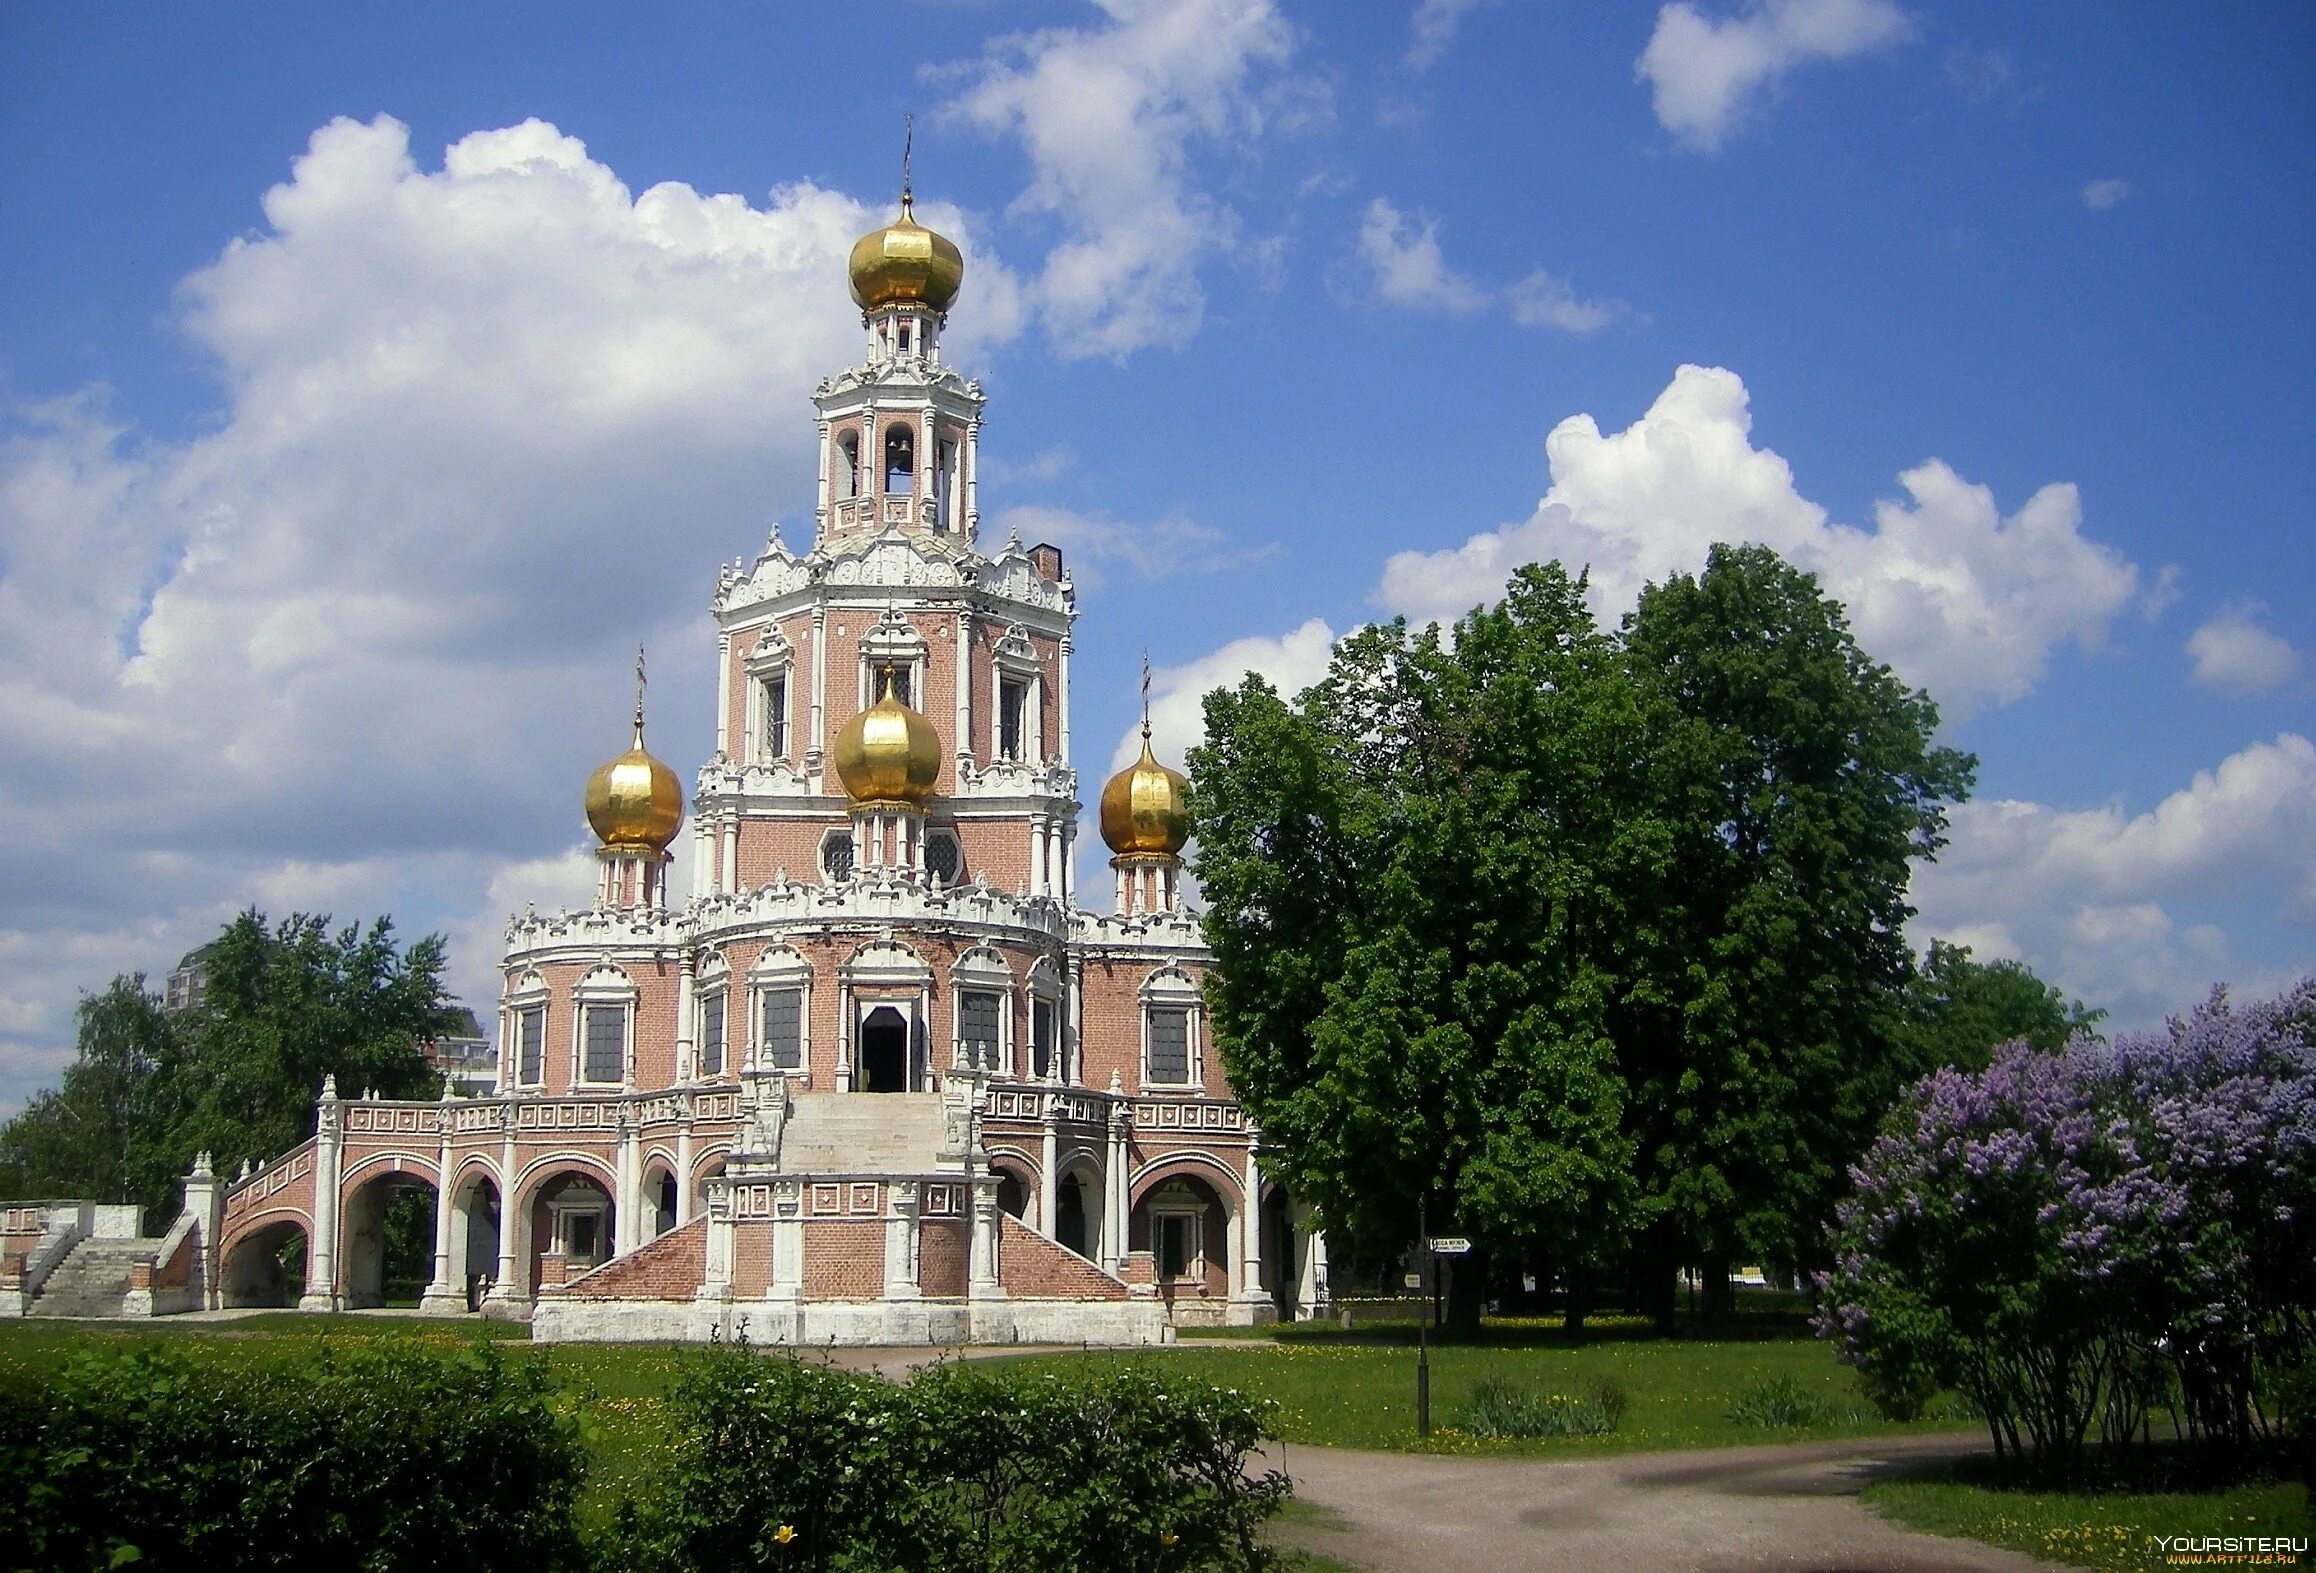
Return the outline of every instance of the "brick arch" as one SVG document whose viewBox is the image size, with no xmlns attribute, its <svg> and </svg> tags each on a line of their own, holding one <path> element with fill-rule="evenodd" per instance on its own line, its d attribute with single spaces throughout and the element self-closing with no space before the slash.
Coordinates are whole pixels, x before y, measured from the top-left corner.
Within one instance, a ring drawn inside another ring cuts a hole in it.
<svg viewBox="0 0 2316 1573">
<path fill-rule="evenodd" d="M 1242 1177 L 1220 1158 L 1202 1151 L 1175 1151 L 1152 1159 L 1133 1171 L 1129 1184 L 1129 1207 L 1139 1206 L 1151 1190 L 1175 1177 L 1186 1176 L 1197 1178 L 1214 1190 L 1225 1208 L 1234 1214 L 1243 1206 Z"/>
<path fill-rule="evenodd" d="M 437 1188 L 441 1185 L 437 1160 L 399 1151 L 382 1151 L 365 1156 L 342 1168 L 339 1178 L 340 1195 L 347 1195 L 359 1185 L 369 1183 L 378 1177 L 367 1172 L 384 1165 L 390 1171 Z"/>
<path fill-rule="evenodd" d="M 309 1271 L 312 1257 L 312 1224 L 306 1214 L 280 1207 L 241 1221 L 218 1247 L 213 1270 L 219 1303 L 228 1307 L 295 1307 L 305 1279 L 289 1279 L 279 1265 L 278 1254 L 293 1236 L 302 1244 Z"/>
</svg>

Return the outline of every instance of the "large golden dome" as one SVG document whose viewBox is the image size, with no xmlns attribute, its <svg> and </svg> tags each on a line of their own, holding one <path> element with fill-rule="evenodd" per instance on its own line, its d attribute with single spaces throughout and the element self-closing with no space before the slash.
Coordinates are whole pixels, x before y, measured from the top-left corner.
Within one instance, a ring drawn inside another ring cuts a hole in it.
<svg viewBox="0 0 2316 1573">
<path fill-rule="evenodd" d="M 638 715 L 631 750 L 599 767 L 588 779 L 584 796 L 585 816 L 605 848 L 662 853 L 676 834 L 683 818 L 683 792 L 675 773 L 644 748 L 642 721 Z"/>
<path fill-rule="evenodd" d="M 1100 829 L 1104 840 L 1118 856 L 1178 856 L 1190 833 L 1186 778 L 1155 761 L 1146 729 L 1139 761 L 1110 778 L 1100 797 Z"/>
<path fill-rule="evenodd" d="M 910 196 L 904 190 L 901 216 L 896 222 L 861 237 L 852 248 L 848 268 L 852 295 L 865 312 L 893 303 L 919 303 L 944 313 L 960 291 L 964 269 L 961 250 L 948 239 L 914 221 Z"/>
<path fill-rule="evenodd" d="M 838 732 L 831 751 L 838 777 L 855 805 L 901 804 L 921 807 L 931 798 L 941 765 L 941 748 L 937 732 L 925 717 L 901 703 L 892 691 L 889 671 L 882 680 L 882 693 L 877 703 L 855 714 Z"/>
</svg>

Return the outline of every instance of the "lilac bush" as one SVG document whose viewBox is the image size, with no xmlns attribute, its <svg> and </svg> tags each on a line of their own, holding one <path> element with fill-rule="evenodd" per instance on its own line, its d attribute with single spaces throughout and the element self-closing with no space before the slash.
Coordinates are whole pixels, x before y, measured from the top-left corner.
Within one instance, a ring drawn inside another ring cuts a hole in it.
<svg viewBox="0 0 2316 1573">
<path fill-rule="evenodd" d="M 2221 991 L 2161 1032 L 2123 1035 L 2111 1047 L 2080 1033 L 2055 1055 L 2018 1041 L 1999 1048 L 1983 1072 L 1943 1069 L 1915 1084 L 1858 1166 L 1832 1229 L 1834 1268 L 1819 1278 L 1819 1324 L 1883 1408 L 1914 1414 L 1941 1388 L 1959 1389 L 1985 1416 L 1999 1454 L 2063 1474 L 2076 1468 L 2094 1428 L 2109 1443 L 2151 1433 L 2155 1407 L 2194 1445 L 2231 1449 L 2275 1434 L 2263 1393 L 2307 1360 L 2316 1271 L 2316 982 L 2304 982 L 2277 1000 L 2236 1009 Z"/>
</svg>

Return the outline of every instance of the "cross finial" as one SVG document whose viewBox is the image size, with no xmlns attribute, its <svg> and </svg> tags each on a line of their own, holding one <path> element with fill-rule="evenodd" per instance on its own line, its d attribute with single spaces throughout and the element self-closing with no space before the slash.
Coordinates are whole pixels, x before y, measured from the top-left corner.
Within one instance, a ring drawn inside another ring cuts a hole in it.
<svg viewBox="0 0 2316 1573">
<path fill-rule="evenodd" d="M 1151 737 L 1150 702 L 1151 668 L 1146 648 L 1142 653 L 1141 668 L 1141 704 L 1142 716 L 1141 733 L 1146 746 Z"/>
<path fill-rule="evenodd" d="M 911 179 L 911 157 L 913 149 L 913 112 L 904 116 L 904 150 L 902 166 L 902 187 L 901 198 L 904 214 L 908 213 L 912 202 Z"/>
<path fill-rule="evenodd" d="M 636 703 L 634 715 L 634 725 L 637 738 L 640 743 L 644 724 L 644 701 L 647 681 L 644 646 L 639 643 L 635 668 L 636 688 Z"/>
</svg>

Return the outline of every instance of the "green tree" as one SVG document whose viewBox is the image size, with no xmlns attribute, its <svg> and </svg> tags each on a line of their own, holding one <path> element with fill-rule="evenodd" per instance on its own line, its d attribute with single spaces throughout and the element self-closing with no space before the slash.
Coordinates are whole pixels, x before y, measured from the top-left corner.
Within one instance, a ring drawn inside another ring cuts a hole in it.
<svg viewBox="0 0 2316 1573">
<path fill-rule="evenodd" d="M 1258 677 L 1207 698 L 1207 744 L 1193 753 L 1196 872 L 1210 907 L 1205 927 L 1219 964 L 1208 985 L 1217 1045 L 1292 1190 L 1316 1204 L 1333 1232 L 1373 1260 L 1410 1241 L 1422 1197 L 1434 1231 L 1470 1234 L 1495 1253 L 1541 1247 L 1568 1261 L 1593 1260 L 1613 1246 L 1631 1198 L 1631 1143 L 1622 1130 L 1623 1092 L 1603 1008 L 1617 981 L 1601 964 L 1622 924 L 1627 884 L 1646 884 L 1663 848 L 1648 821 L 1621 813 L 1635 788 L 1636 690 L 1584 606 L 1583 587 L 1555 566 L 1523 571 L 1502 604 L 1463 620 L 1452 641 L 1396 623 L 1359 632 L 1339 646 L 1329 678 L 1291 706 Z"/>
<path fill-rule="evenodd" d="M 1915 1061 L 1925 1069 L 1949 1065 L 1972 1070 L 1985 1068 L 1996 1045 L 2022 1038 L 2045 1052 L 2057 1052 L 2076 1031 L 2091 1032 L 2107 1013 L 2068 999 L 2062 991 L 2041 981 L 2023 962 L 2004 958 L 1983 964 L 1972 959 L 1969 948 L 1934 939 L 1909 990 L 1906 1027 Z"/>
<path fill-rule="evenodd" d="M 391 1097 L 429 1097 L 436 1087 L 418 1044 L 453 1030 L 461 1014 L 443 998 L 443 941 L 431 935 L 400 949 L 388 918 L 332 932 L 327 915 L 296 914 L 272 928 L 254 908 L 235 917 L 200 954 L 204 980 L 198 1004 L 172 1016 L 138 975 L 123 975 L 81 1002 L 76 1060 L 57 1089 L 41 1093 L 0 1130 L 0 1181 L 15 1195 L 68 1195 L 142 1202 L 157 1219 L 173 1213 L 179 1184 L 195 1153 L 209 1150 L 221 1172 L 280 1153 L 312 1135 L 315 1097 L 324 1076 L 333 1074 L 348 1095 L 369 1089 Z"/>
<path fill-rule="evenodd" d="M 77 1054 L 56 1088 L 37 1093 L 17 1115 L 0 1128 L 0 1195 L 23 1198 L 74 1196 L 111 1203 L 139 1199 L 141 1177 L 154 1158 L 156 1080 L 161 1066 L 172 1057 L 171 1023 L 140 973 L 117 976 L 103 992 L 83 997 L 78 1007 Z"/>
<path fill-rule="evenodd" d="M 1946 805 L 1967 789 L 1974 761 L 1932 744 L 1936 708 L 1865 655 L 1813 580 L 1762 549 L 1722 549 L 1703 573 L 1650 589 L 1620 632 L 1603 633 L 1584 609 L 1584 584 L 1554 565 L 1522 569 L 1499 606 L 1472 613 L 1447 636 L 1394 623 L 1345 640 L 1326 680 L 1291 705 L 1257 678 L 1207 698 L 1208 743 L 1192 755 L 1196 864 L 1218 967 L 1208 989 L 1218 1050 L 1286 1178 L 1363 1255 L 1411 1237 L 1416 1199 L 1428 1198 L 1433 1222 L 1499 1251 L 1540 1247 L 1574 1270 L 1639 1249 L 1667 1314 L 1676 1264 L 1811 1260 L 1844 1172 L 1915 1065 L 1897 1029 L 1913 962 L 1902 937 L 1909 860 L 1936 852 Z"/>
<path fill-rule="evenodd" d="M 1919 1071 L 1896 1021 L 1913 965 L 1903 934 L 1911 860 L 1932 858 L 1942 844 L 1946 805 L 1967 793 L 1976 760 L 1934 743 L 1936 705 L 1857 647 L 1840 605 L 1766 547 L 1717 547 L 1702 572 L 1645 589 L 1624 631 L 1632 672 L 1648 693 L 1649 796 L 1672 838 L 1671 869 L 1635 930 L 1628 986 L 1609 1008 L 1629 1087 L 1649 1231 L 1646 1252 L 1661 1319 L 1669 1319 L 1672 1269 L 1683 1262 L 1704 1266 L 1709 1315 L 1725 1309 L 1727 1266 L 1744 1259 L 1798 1266 L 1820 1255 L 1820 1231 L 1882 1113 Z"/>
</svg>

